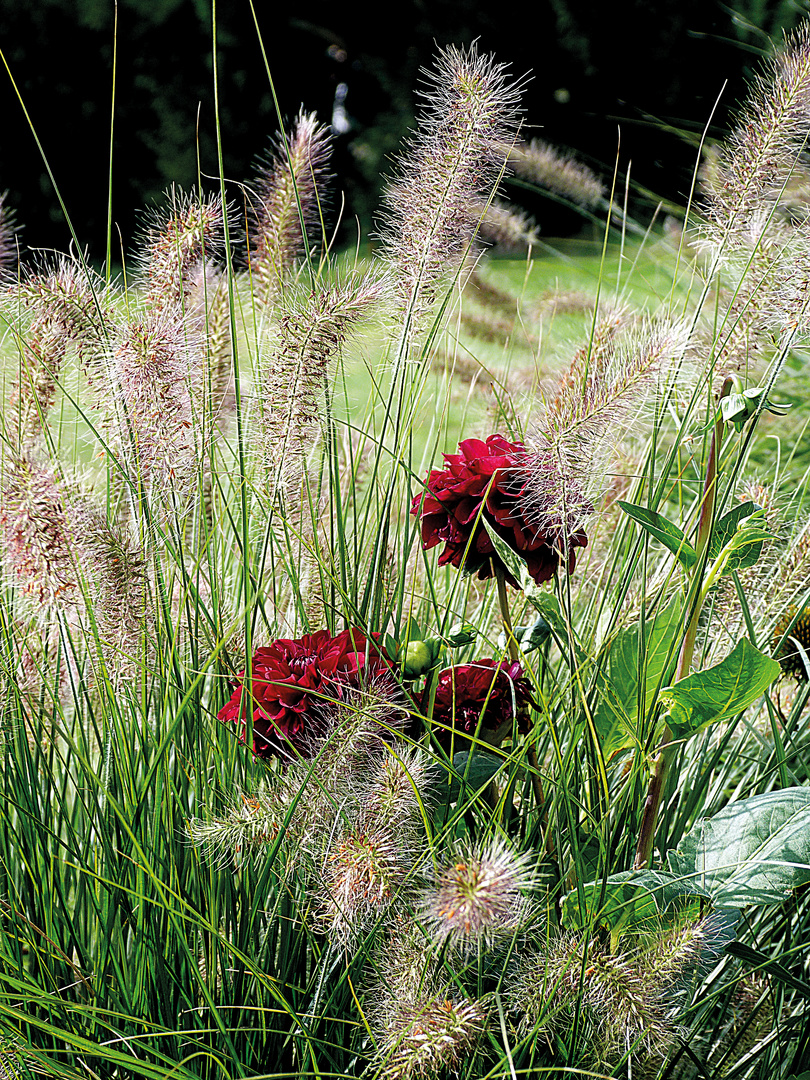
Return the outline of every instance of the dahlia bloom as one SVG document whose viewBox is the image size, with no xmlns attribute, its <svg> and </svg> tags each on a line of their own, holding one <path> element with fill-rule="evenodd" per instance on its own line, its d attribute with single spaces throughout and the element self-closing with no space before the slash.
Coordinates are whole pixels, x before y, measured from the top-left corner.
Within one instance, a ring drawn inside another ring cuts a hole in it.
<svg viewBox="0 0 810 1080">
<path fill-rule="evenodd" d="M 550 580 L 559 563 L 559 536 L 528 519 L 521 495 L 527 479 L 524 443 L 509 443 L 502 435 L 494 434 L 486 440 L 466 439 L 459 444 L 459 454 L 444 454 L 445 469 L 431 471 L 426 481 L 426 491 L 413 498 L 411 514 L 420 516 L 422 543 L 427 550 L 443 542 L 445 546 L 439 558 L 439 565 L 449 564 L 484 579 L 492 577 L 494 568 L 502 570 L 506 580 L 516 589 L 519 585 L 497 554 L 484 524 L 484 520 L 526 563 L 529 574 L 537 584 Z M 587 536 L 579 530 L 568 540 L 567 567 L 570 574 L 575 566 L 575 548 L 587 546 Z"/>
<path fill-rule="evenodd" d="M 488 736 L 495 742 L 500 741 L 503 729 L 517 716 L 519 729 L 525 732 L 529 726 L 526 708 L 532 701 L 530 681 L 523 674 L 520 664 L 485 658 L 472 663 L 446 669 L 439 674 L 433 712 L 434 732 L 439 742 L 446 750 L 450 749 L 454 732 L 461 736 L 473 736 L 480 726 L 479 737 L 486 740 Z"/>
<path fill-rule="evenodd" d="M 349 691 L 364 687 L 378 674 L 390 675 L 391 669 L 388 660 L 377 644 L 355 628 L 349 628 L 332 637 L 326 629 L 296 640 L 280 639 L 254 653 L 252 665 L 253 751 L 259 757 L 285 756 L 291 752 L 310 757 L 313 747 L 328 725 L 326 711 L 330 702 L 340 702 Z M 240 682 L 229 701 L 218 713 L 219 720 L 235 723 L 244 742 L 246 734 L 245 707 L 242 702 L 244 682 Z"/>
</svg>

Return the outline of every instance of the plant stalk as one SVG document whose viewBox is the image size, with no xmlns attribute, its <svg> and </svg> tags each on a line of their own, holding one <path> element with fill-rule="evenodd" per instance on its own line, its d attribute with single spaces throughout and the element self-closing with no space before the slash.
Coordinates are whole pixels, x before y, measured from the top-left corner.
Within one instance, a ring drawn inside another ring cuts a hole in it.
<svg viewBox="0 0 810 1080">
<path fill-rule="evenodd" d="M 697 558 L 687 608 L 691 613 L 679 654 L 673 682 L 676 683 L 688 675 L 692 665 L 699 618 L 702 606 L 702 586 L 706 563 L 706 554 L 713 526 L 717 490 L 718 468 L 725 424 L 718 406 L 706 470 L 696 543 Z M 633 869 L 643 869 L 649 867 L 657 826 L 660 806 L 669 770 L 678 745 L 673 743 L 670 728 L 665 726 L 659 745 L 653 773 L 646 795 Z M 728 396 L 732 384 L 730 377 L 725 379 L 718 399 Z"/>
<path fill-rule="evenodd" d="M 520 652 L 513 628 L 506 589 L 505 573 L 502 567 L 495 566 L 495 573 L 500 611 L 506 637 L 510 659 L 514 663 L 520 661 Z M 531 770 L 531 780 L 536 802 L 539 810 L 543 809 L 545 804 L 544 795 L 539 773 L 539 765 L 535 747 L 527 744 L 527 756 Z"/>
</svg>

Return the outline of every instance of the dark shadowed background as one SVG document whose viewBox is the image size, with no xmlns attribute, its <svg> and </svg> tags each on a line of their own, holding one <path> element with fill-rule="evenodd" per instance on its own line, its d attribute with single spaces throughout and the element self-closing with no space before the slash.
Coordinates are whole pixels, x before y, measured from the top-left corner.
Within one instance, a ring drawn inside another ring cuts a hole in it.
<svg viewBox="0 0 810 1080">
<path fill-rule="evenodd" d="M 379 21 L 361 17 L 351 4 L 255 2 L 255 19 L 248 0 L 221 0 L 216 9 L 220 115 L 225 175 L 236 182 L 246 180 L 279 123 L 260 42 L 261 36 L 281 113 L 289 120 L 302 105 L 329 122 L 337 104 L 335 168 L 346 199 L 340 237 L 348 243 L 356 237 L 355 215 L 368 231 L 388 161 L 412 121 L 419 66 L 428 64 L 437 46 L 480 39 L 481 48 L 510 63 L 515 75 L 533 74 L 525 96 L 527 131 L 573 151 L 610 179 L 621 133 L 620 166 L 631 169 L 637 213 L 652 212 L 641 191 L 683 203 L 688 190 L 702 130 L 714 112 L 709 135 L 720 136 L 761 55 L 808 11 L 808 5 L 787 0 L 747 0 L 732 7 L 717 0 L 620 0 L 608 5 L 586 0 L 543 0 L 532 6 L 531 22 L 522 22 L 503 3 L 450 0 L 406 0 L 379 6 Z M 0 192 L 7 190 L 28 246 L 66 248 L 70 240 L 64 217 L 8 71 L 29 114 L 81 243 L 97 261 L 105 257 L 112 144 L 112 219 L 127 249 L 137 231 L 139 210 L 153 204 L 171 182 L 187 188 L 217 172 L 211 0 L 119 0 L 114 121 L 111 134 L 115 8 L 114 0 L 0 0 L 0 45 L 9 71 L 0 68 L 0 99 L 4 146 L 0 164 Z M 545 199 L 515 191 L 548 236 L 569 233 L 581 227 L 576 215 Z"/>
</svg>

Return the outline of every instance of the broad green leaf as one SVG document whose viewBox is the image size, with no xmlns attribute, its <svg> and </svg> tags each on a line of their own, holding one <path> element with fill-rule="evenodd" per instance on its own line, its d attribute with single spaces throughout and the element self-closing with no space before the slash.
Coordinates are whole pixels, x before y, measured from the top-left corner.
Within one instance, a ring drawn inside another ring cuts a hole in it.
<svg viewBox="0 0 810 1080">
<path fill-rule="evenodd" d="M 635 745 L 637 740 L 639 683 L 642 671 L 645 691 L 645 708 L 649 708 L 664 673 L 672 641 L 678 636 L 682 621 L 679 601 L 674 600 L 653 618 L 646 620 L 644 628 L 645 655 L 640 656 L 641 625 L 637 623 L 619 632 L 610 646 L 605 673 L 597 678 L 598 697 L 594 709 L 594 723 L 605 759 L 620 750 Z"/>
<path fill-rule="evenodd" d="M 723 574 L 749 567 L 756 563 L 761 554 L 764 541 L 772 537 L 766 526 L 763 509 L 749 500 L 726 513 L 716 522 L 709 545 L 708 556 L 714 560 L 721 556 L 723 549 L 729 546 L 728 560 L 723 568 Z"/>
<path fill-rule="evenodd" d="M 514 636 L 524 654 L 531 652 L 540 647 L 548 638 L 551 633 L 551 626 L 548 620 L 540 614 L 533 624 L 514 627 Z M 507 648 L 507 635 L 503 631 L 498 638 L 498 644 L 501 649 Z"/>
<path fill-rule="evenodd" d="M 697 561 L 697 553 L 690 543 L 686 540 L 682 531 L 673 523 L 657 512 L 638 505 L 619 501 L 618 506 L 651 535 L 667 547 L 678 559 L 685 568 L 689 568 Z"/>
<path fill-rule="evenodd" d="M 686 914 L 698 917 L 701 899 L 708 896 L 690 879 L 681 879 L 676 875 L 666 871 L 638 870 L 611 875 L 606 882 L 597 881 L 584 884 L 585 910 L 580 909 L 578 891 L 574 890 L 567 894 L 562 905 L 562 921 L 567 926 L 580 928 L 587 925 L 601 925 L 615 935 L 634 929 L 649 929 Z"/>
<path fill-rule="evenodd" d="M 795 888 L 810 881 L 810 788 L 792 788 L 751 797 L 731 804 L 713 816 L 701 819 L 683 838 L 668 860 L 671 872 L 683 878 L 688 878 L 709 894 L 716 906 L 740 907 L 749 904 L 767 904 L 781 901 Z"/>
<path fill-rule="evenodd" d="M 499 536 L 486 519 L 482 516 L 481 520 L 494 547 L 497 554 L 511 575 L 518 583 L 522 591 L 526 592 L 528 587 L 537 588 L 529 574 L 525 560 Z"/>
<path fill-rule="evenodd" d="M 452 767 L 440 768 L 440 776 L 436 782 L 441 798 L 452 802 L 459 799 L 463 786 L 469 795 L 486 786 L 503 766 L 503 759 L 493 754 L 476 751 L 464 751 L 454 754 Z"/>
<path fill-rule="evenodd" d="M 743 638 L 729 656 L 713 667 L 693 674 L 662 690 L 661 699 L 669 713 L 668 725 L 677 739 L 687 738 L 714 722 L 739 713 L 757 700 L 782 672 L 778 662 L 760 652 Z"/>
</svg>

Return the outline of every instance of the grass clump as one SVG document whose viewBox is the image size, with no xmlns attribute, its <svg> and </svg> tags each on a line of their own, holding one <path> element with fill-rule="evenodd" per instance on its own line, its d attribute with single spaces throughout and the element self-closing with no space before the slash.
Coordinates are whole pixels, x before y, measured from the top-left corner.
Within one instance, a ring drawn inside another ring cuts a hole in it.
<svg viewBox="0 0 810 1080">
<path fill-rule="evenodd" d="M 2 425 L 0 667 L 4 735 L 0 821 L 0 1067 L 8 1074 L 65 1077 L 483 1077 L 552 1075 L 788 1077 L 806 1063 L 810 799 L 806 711 L 807 509 L 802 402 L 786 415 L 778 379 L 804 361 L 810 274 L 803 186 L 810 38 L 804 29 L 785 42 L 727 144 L 717 150 L 681 231 L 637 237 L 594 174 L 544 144 L 521 141 L 518 82 L 477 48 L 442 50 L 431 72 L 422 117 L 389 188 L 379 253 L 366 261 L 333 254 L 324 236 L 330 134 L 307 112 L 277 137 L 239 212 L 219 194 L 170 195 L 142 233 L 136 271 L 113 281 L 75 255 L 14 265 L 12 227 L 0 228 L 6 397 Z M 605 241 L 597 253 L 503 266 L 483 255 L 476 235 L 536 241 L 531 225 L 492 198 L 509 168 L 604 217 Z"/>
</svg>

